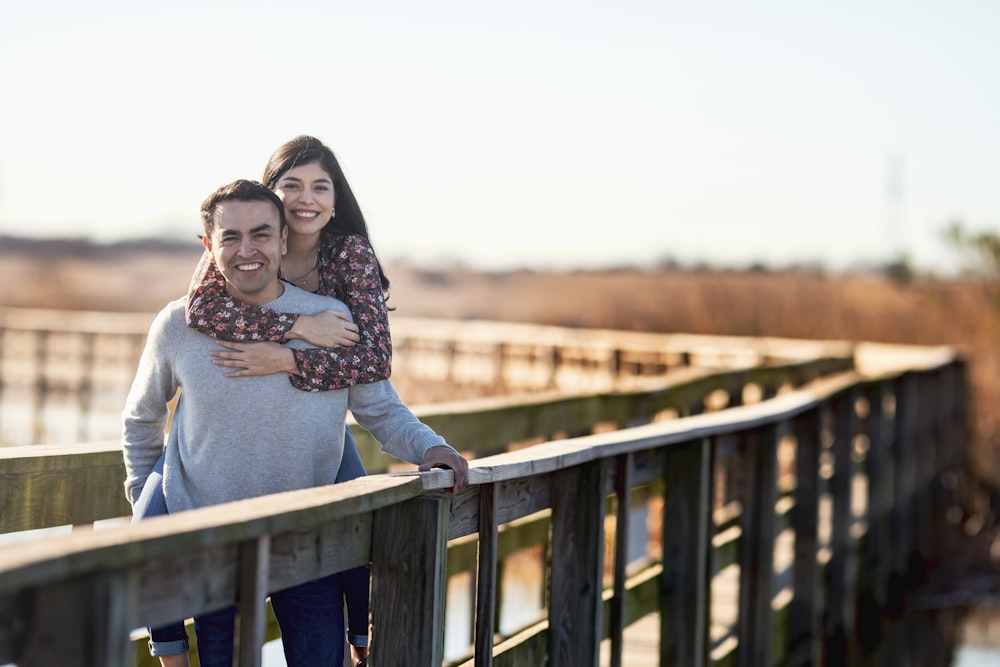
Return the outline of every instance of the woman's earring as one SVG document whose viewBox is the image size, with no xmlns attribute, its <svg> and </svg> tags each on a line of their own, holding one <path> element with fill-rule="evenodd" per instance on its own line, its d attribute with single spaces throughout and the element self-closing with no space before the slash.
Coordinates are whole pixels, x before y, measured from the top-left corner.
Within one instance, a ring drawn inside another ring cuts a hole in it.
<svg viewBox="0 0 1000 667">
<path fill-rule="evenodd" d="M 335 217 L 335 208 L 332 208 L 331 211 L 331 219 Z"/>
</svg>

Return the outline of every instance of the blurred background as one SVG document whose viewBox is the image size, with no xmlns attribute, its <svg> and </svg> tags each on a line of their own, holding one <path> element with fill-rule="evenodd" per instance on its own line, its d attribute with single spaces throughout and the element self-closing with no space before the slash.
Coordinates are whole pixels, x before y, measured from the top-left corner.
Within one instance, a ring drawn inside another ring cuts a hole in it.
<svg viewBox="0 0 1000 667">
<path fill-rule="evenodd" d="M 1000 221 L 1000 126 L 995 122 L 1000 86 L 992 70 L 1000 58 L 1000 44 L 993 38 L 1000 6 L 986 0 L 959 3 L 848 0 L 829 7 L 782 0 L 755 3 L 625 0 L 616 3 L 539 0 L 487 4 L 440 0 L 416 4 L 389 0 L 370 2 L 175 2 L 163 6 L 112 0 L 43 0 L 9 7 L 0 26 L 0 55 L 5 67 L 0 129 L 0 235 L 85 237 L 105 241 L 151 236 L 186 240 L 196 233 L 198 204 L 215 187 L 240 177 L 259 178 L 270 151 L 296 134 L 313 134 L 337 150 L 368 219 L 381 255 L 431 265 L 446 260 L 481 268 L 588 268 L 676 261 L 734 266 L 811 264 L 847 270 L 904 258 L 920 270 L 944 274 L 960 268 L 939 237 L 954 220 L 971 231 Z"/>
<path fill-rule="evenodd" d="M 389 270 L 393 316 L 480 318 L 587 327 L 955 345 L 970 355 L 975 412 L 970 463 L 985 486 L 983 506 L 970 509 L 965 532 L 982 537 L 977 566 L 995 568 L 1000 556 L 995 508 L 1000 501 L 1000 129 L 997 122 L 1000 4 L 982 0 L 954 3 L 849 0 L 828 6 L 779 0 L 753 3 L 646 0 L 502 3 L 290 0 L 279 5 L 251 0 L 149 5 L 121 0 L 42 0 L 6 7 L 0 27 L 0 58 L 5 63 L 0 128 L 0 306 L 152 313 L 185 290 L 200 251 L 198 207 L 209 191 L 236 178 L 259 178 L 271 150 L 297 134 L 313 134 L 335 149 L 367 217 L 376 250 Z M 418 404 L 435 398 L 410 394 L 403 399 Z"/>
</svg>

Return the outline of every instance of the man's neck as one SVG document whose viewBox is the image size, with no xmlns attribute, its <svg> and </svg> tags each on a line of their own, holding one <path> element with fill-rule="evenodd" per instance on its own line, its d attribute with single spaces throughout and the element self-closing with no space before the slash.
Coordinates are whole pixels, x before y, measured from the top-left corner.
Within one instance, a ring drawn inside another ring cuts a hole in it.
<svg viewBox="0 0 1000 667">
<path fill-rule="evenodd" d="M 285 290 L 284 284 L 280 280 L 275 280 L 273 285 L 258 293 L 249 295 L 241 293 L 232 287 L 230 283 L 226 283 L 226 291 L 228 295 L 249 305 L 255 307 L 261 307 L 275 300 L 283 295 Z"/>
</svg>

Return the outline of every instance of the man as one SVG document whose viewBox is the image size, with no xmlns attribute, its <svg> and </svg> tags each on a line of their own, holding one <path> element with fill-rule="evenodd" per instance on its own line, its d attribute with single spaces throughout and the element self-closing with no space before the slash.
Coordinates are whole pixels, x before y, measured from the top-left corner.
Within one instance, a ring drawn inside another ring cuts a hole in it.
<svg viewBox="0 0 1000 667">
<path fill-rule="evenodd" d="M 382 443 L 383 450 L 426 469 L 436 466 L 451 467 L 455 473 L 455 492 L 463 490 L 468 480 L 468 463 L 404 406 L 388 380 L 325 392 L 298 392 L 282 374 L 229 378 L 227 368 L 212 364 L 211 350 L 217 349 L 215 340 L 186 326 L 184 297 L 166 306 L 154 320 L 123 414 L 123 446 L 126 469 L 125 493 L 134 504 L 159 457 L 163 454 L 162 490 L 170 513 L 269 494 L 334 483 L 339 466 L 347 410 Z M 336 309 L 350 316 L 347 306 L 334 299 L 307 292 L 277 279 L 279 264 L 287 246 L 283 204 L 273 192 L 257 182 L 240 180 L 218 189 L 203 202 L 204 243 L 225 278 L 228 295 L 254 306 L 266 306 L 278 312 L 314 313 Z M 330 576 L 270 596 L 281 630 L 288 665 L 343 664 L 343 640 L 331 627 L 343 627 L 341 595 L 335 577 Z M 233 610 L 196 617 L 200 662 L 203 667 L 232 664 Z M 168 403 L 180 388 L 181 392 L 164 446 L 163 432 L 168 420 Z M 179 661 L 161 657 L 163 664 L 186 664 L 186 652 Z M 289 341 L 289 346 L 308 346 L 302 341 Z"/>
</svg>

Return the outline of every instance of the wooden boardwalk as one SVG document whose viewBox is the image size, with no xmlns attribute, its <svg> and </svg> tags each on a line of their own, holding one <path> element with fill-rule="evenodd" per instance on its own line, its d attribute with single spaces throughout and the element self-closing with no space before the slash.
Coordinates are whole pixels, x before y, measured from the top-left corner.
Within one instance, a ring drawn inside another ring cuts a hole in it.
<svg viewBox="0 0 1000 667">
<path fill-rule="evenodd" d="M 455 497 L 441 492 L 453 483 L 450 471 L 371 476 L 348 483 L 259 498 L 98 531 L 84 531 L 0 550 L 0 663 L 129 666 L 143 659 L 128 642 L 131 630 L 239 602 L 241 665 L 256 666 L 269 631 L 263 602 L 267 593 L 368 562 L 372 562 L 373 667 L 387 667 L 401 654 L 414 666 L 442 666 L 448 578 L 475 572 L 460 605 L 475 623 L 474 648 L 455 667 L 549 664 L 554 667 L 663 665 L 673 667 L 788 665 L 914 665 L 913 661 L 871 662 L 872 648 L 858 644 L 860 604 L 881 631 L 877 653 L 938 661 L 949 651 L 925 619 L 906 616 L 900 581 L 961 483 L 959 463 L 965 440 L 966 360 L 952 350 L 809 343 L 617 336 L 551 330 L 560 340 L 529 351 L 548 393 L 449 405 L 417 416 L 473 456 L 469 489 Z M 85 523 L 125 515 L 120 444 L 110 443 L 0 448 L 0 532 Z M 542 550 L 545 619 L 497 641 L 506 559 L 526 546 Z M 650 550 L 638 573 L 629 570 L 629 509 L 636 497 L 655 498 L 662 510 L 650 520 Z M 446 373 L 466 372 L 448 338 L 487 331 L 452 322 L 426 342 Z M 476 338 L 473 353 L 502 376 L 526 363 L 519 347 Z M 377 446 L 356 433 L 368 469 L 378 470 Z M 864 366 L 864 347 L 875 352 L 884 367 Z M 556 391 L 565 378 L 586 393 Z M 867 502 L 851 501 L 860 488 Z"/>
</svg>

